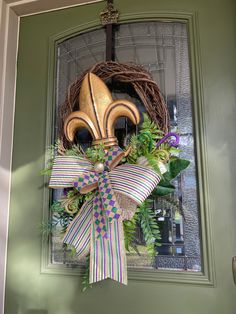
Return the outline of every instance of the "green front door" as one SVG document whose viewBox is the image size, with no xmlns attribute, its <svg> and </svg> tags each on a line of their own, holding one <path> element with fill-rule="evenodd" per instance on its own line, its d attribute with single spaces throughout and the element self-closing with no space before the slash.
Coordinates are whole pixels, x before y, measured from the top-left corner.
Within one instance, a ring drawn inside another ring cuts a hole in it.
<svg viewBox="0 0 236 314">
<path fill-rule="evenodd" d="M 185 20 L 188 24 L 190 47 L 193 100 L 198 109 L 195 113 L 196 126 L 199 119 L 203 119 L 196 140 L 196 146 L 200 160 L 199 181 L 201 194 L 201 221 L 203 273 L 191 273 L 168 271 L 156 271 L 154 275 L 140 271 L 131 274 L 128 286 L 122 286 L 110 280 L 99 283 L 85 293 L 81 293 L 81 278 L 72 271 L 61 270 L 60 266 L 45 270 L 45 257 L 39 226 L 43 218 L 44 194 L 44 182 L 39 173 L 43 166 L 46 138 L 46 123 L 50 109 L 47 104 L 52 92 L 48 86 L 52 85 L 50 62 L 52 54 L 49 50 L 50 42 L 60 34 L 68 35 L 79 29 L 83 31 L 99 25 L 98 14 L 104 7 L 104 2 L 21 18 L 20 28 L 14 144 L 8 252 L 5 314 L 91 314 L 95 313 L 114 314 L 146 313 L 211 314 L 236 314 L 235 287 L 232 274 L 232 258 L 236 253 L 236 233 L 235 228 L 236 214 L 234 198 L 236 178 L 234 165 L 236 128 L 235 121 L 235 84 L 236 67 L 235 6 L 232 0 L 179 1 L 163 0 L 133 1 L 117 0 L 115 4 L 121 13 L 121 21 L 150 19 L 155 20 Z"/>
</svg>

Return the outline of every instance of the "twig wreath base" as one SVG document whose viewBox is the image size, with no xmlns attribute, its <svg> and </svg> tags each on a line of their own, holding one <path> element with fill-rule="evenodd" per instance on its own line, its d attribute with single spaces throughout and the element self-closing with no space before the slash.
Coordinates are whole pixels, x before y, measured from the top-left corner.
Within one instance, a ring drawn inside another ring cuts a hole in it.
<svg viewBox="0 0 236 314">
<path fill-rule="evenodd" d="M 84 288 L 96 282 L 109 278 L 127 285 L 127 274 L 126 253 L 131 247 L 137 252 L 137 244 L 135 237 L 137 225 L 141 226 L 146 246 L 147 253 L 150 257 L 155 258 L 160 237 L 160 233 L 155 213 L 150 205 L 153 201 L 147 198 L 153 193 L 153 197 L 172 193 L 175 188 L 170 182 L 184 169 L 188 166 L 189 162 L 175 156 L 179 151 L 176 147 L 179 142 L 179 136 L 174 133 L 167 133 L 169 119 L 167 109 L 158 87 L 149 74 L 142 67 L 135 65 L 125 65 L 113 62 L 103 62 L 90 69 L 91 73 L 81 76 L 69 89 L 66 101 L 60 108 L 60 122 L 65 127 L 60 129 L 59 138 L 55 147 L 47 170 L 50 171 L 49 187 L 55 189 L 63 189 L 63 196 L 54 204 L 58 215 L 54 220 L 56 224 L 61 223 L 64 233 L 63 242 L 75 249 L 77 257 L 81 258 L 89 255 L 89 267 L 83 282 Z M 133 134 L 123 149 L 118 146 L 116 142 L 109 146 L 102 141 L 114 137 L 114 126 L 118 117 L 128 117 L 136 126 L 141 122 L 139 112 L 135 104 L 124 99 L 113 100 L 112 96 L 103 81 L 109 80 L 112 85 L 113 90 L 123 91 L 123 85 L 130 85 L 125 91 L 132 95 L 136 92 L 150 117 L 144 113 L 142 123 L 137 134 Z M 73 143 L 76 133 L 81 127 L 89 130 L 94 140 L 102 140 L 99 145 L 94 144 L 85 150 L 79 145 Z M 126 197 L 131 203 L 127 203 Z M 53 217 L 51 225 L 53 228 Z"/>
<path fill-rule="evenodd" d="M 163 97 L 157 84 L 152 78 L 150 73 L 141 66 L 133 63 L 121 63 L 110 61 L 106 62 L 102 62 L 98 63 L 86 71 L 78 78 L 70 86 L 64 103 L 59 108 L 59 136 L 61 139 L 65 148 L 71 147 L 71 145 L 64 136 L 63 128 L 65 120 L 71 112 L 79 110 L 79 102 L 78 102 L 81 85 L 86 73 L 91 72 L 95 74 L 104 81 L 111 79 L 115 82 L 125 83 L 131 85 L 145 107 L 148 114 L 152 121 L 158 125 L 159 129 L 166 133 L 168 132 L 169 126 L 169 113 Z"/>
</svg>

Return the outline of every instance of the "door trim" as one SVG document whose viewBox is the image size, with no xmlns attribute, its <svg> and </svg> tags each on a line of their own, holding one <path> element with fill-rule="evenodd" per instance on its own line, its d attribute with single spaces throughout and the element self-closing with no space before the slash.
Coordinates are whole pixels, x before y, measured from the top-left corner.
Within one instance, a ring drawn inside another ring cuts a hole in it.
<svg viewBox="0 0 236 314">
<path fill-rule="evenodd" d="M 137 14 L 120 14 L 119 23 L 150 21 L 163 21 L 167 22 L 174 21 L 187 23 L 189 39 L 189 48 L 191 79 L 192 86 L 193 120 L 195 139 L 197 173 L 198 177 L 198 190 L 200 218 L 199 218 L 202 253 L 202 260 L 203 270 L 201 273 L 187 272 L 174 272 L 169 270 L 165 270 L 129 269 L 129 279 L 140 281 L 145 281 L 175 283 L 187 284 L 194 285 L 215 286 L 215 272 L 213 256 L 213 249 L 211 219 L 211 209 L 209 200 L 208 183 L 208 176 L 207 178 L 208 167 L 205 130 L 206 125 L 203 108 L 204 99 L 203 101 L 201 62 L 197 13 L 175 12 L 152 12 L 145 12 Z M 101 27 L 99 19 L 66 30 L 50 37 L 49 42 L 49 59 L 48 63 L 50 66 L 48 70 L 47 123 L 45 150 L 52 144 L 53 132 L 52 126 L 53 124 L 55 97 L 54 89 L 55 65 L 55 48 L 57 44 L 64 40 L 82 33 L 94 30 Z M 50 252 L 50 240 L 47 244 L 43 239 L 42 246 L 41 272 L 49 274 L 76 275 L 81 274 L 81 267 L 69 267 L 65 265 L 56 265 L 51 263 Z M 49 190 L 45 188 L 44 193 L 44 206 L 43 215 L 45 223 L 48 221 Z M 49 179 L 45 177 L 45 187 Z"/>
</svg>

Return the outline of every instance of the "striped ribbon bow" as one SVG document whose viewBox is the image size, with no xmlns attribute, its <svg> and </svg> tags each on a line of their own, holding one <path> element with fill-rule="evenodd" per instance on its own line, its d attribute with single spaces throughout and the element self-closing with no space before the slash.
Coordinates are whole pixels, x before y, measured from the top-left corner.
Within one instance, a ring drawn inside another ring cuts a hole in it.
<svg viewBox="0 0 236 314">
<path fill-rule="evenodd" d="M 117 146 L 110 149 L 106 154 L 105 159 L 104 170 L 100 173 L 96 172 L 93 164 L 87 159 L 83 157 L 71 156 L 55 156 L 52 172 L 49 184 L 50 188 L 60 188 L 75 187 L 83 194 L 95 190 L 94 196 L 82 206 L 77 215 L 70 224 L 64 237 L 63 242 L 74 246 L 78 257 L 82 257 L 90 254 L 90 283 L 96 282 L 108 278 L 116 280 L 127 285 L 127 273 L 126 258 L 122 220 L 125 215 L 126 208 L 122 208 L 119 203 L 121 197 L 125 197 L 137 205 L 142 203 L 145 200 L 160 181 L 160 176 L 150 168 L 141 165 L 125 164 L 117 166 L 125 153 Z"/>
</svg>

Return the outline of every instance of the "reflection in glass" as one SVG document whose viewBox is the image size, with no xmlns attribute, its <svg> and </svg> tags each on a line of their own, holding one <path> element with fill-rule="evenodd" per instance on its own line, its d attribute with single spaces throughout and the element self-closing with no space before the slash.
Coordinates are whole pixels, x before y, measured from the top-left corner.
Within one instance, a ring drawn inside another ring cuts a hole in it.
<svg viewBox="0 0 236 314">
<path fill-rule="evenodd" d="M 170 113 L 171 129 L 179 133 L 181 138 L 180 143 L 180 157 L 185 158 L 191 161 L 190 167 L 175 179 L 176 192 L 171 196 L 153 199 L 153 206 L 160 229 L 162 238 L 160 247 L 158 247 L 158 254 L 154 261 L 149 258 L 142 246 L 143 242 L 141 233 L 139 229 L 136 236 L 140 249 L 140 256 L 133 252 L 128 255 L 128 266 L 133 267 L 154 268 L 180 270 L 201 271 L 200 239 L 199 234 L 199 213 L 198 209 L 196 175 L 195 162 L 190 80 L 187 28 L 185 23 L 144 22 L 146 23 L 132 23 L 120 25 L 115 35 L 116 61 L 121 62 L 131 61 L 141 64 L 150 72 L 162 91 Z M 57 45 L 56 101 L 56 109 L 63 102 L 69 85 L 89 67 L 105 59 L 105 33 L 103 28 L 76 36 Z M 66 254 L 66 248 L 61 244 L 60 227 L 52 235 L 52 263 L 67 263 L 78 264 L 77 260 Z M 116 83 L 112 88 L 113 97 L 129 99 L 136 104 L 142 113 L 145 109 L 131 88 Z M 116 134 L 122 147 L 124 139 L 128 134 L 136 131 L 127 119 L 118 119 L 116 126 Z M 91 142 L 90 134 L 85 134 L 86 131 L 79 131 L 78 137 L 85 147 Z M 58 199 L 61 191 L 55 191 L 53 198 Z"/>
</svg>

